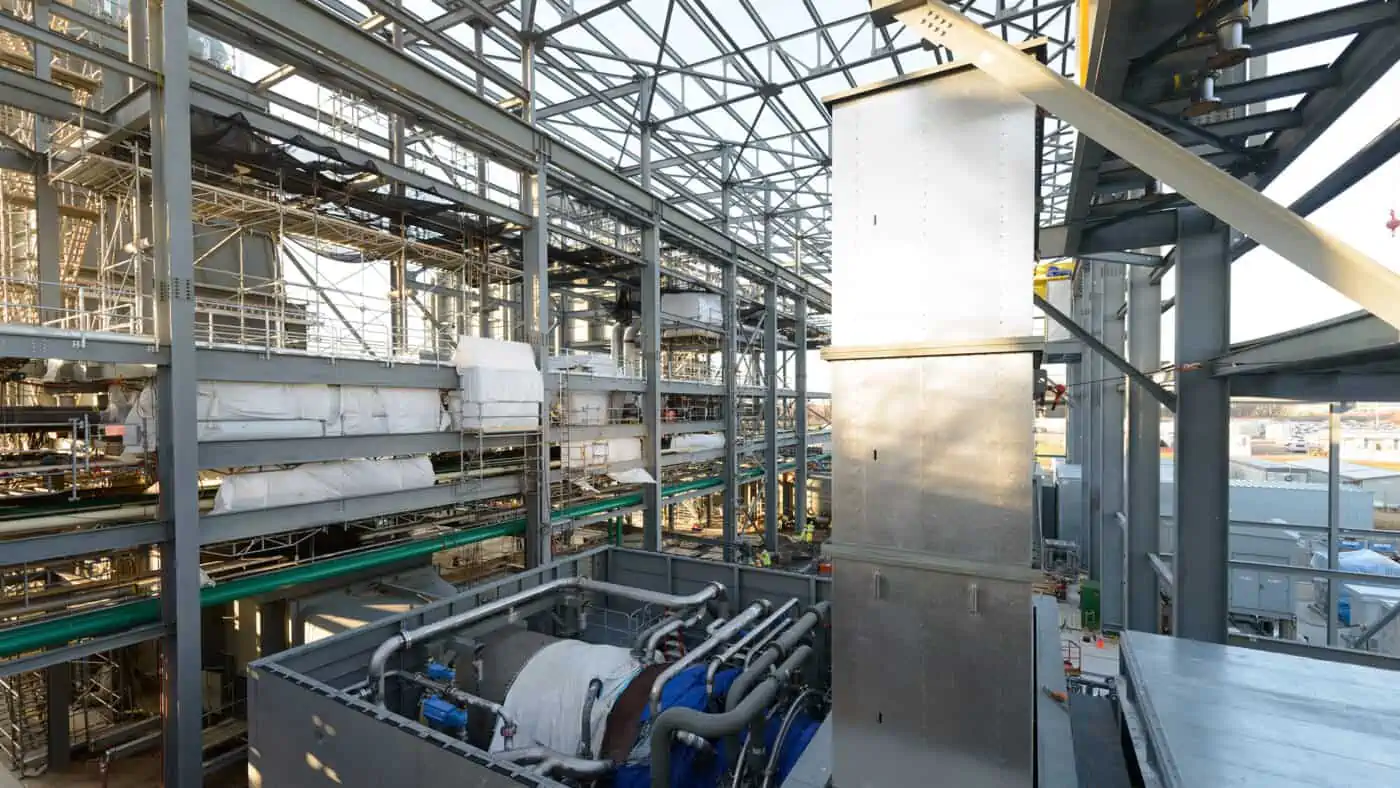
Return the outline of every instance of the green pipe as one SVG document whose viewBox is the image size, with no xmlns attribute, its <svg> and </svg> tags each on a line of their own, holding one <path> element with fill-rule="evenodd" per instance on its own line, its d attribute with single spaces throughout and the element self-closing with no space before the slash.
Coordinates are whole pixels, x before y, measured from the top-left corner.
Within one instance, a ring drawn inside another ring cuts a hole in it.
<svg viewBox="0 0 1400 788">
<path fill-rule="evenodd" d="M 523 533 L 525 523 L 522 518 L 489 526 L 465 530 L 303 565 L 295 566 L 228 581 L 201 590 L 201 606 L 213 606 L 331 578 L 494 538 Z M 15 626 L 0 632 L 0 659 L 65 644 L 75 640 L 111 634 L 158 622 L 161 616 L 158 597 L 116 605 L 92 611 Z M 630 494 L 556 510 L 555 516 L 560 519 L 586 516 L 640 504 L 641 494 Z M 720 478 L 712 477 L 663 487 L 662 494 L 666 496 L 722 486 Z M 761 470 L 752 470 L 740 475 L 745 478 L 763 475 Z M 785 463 L 780 469 L 795 467 L 795 463 Z"/>
</svg>

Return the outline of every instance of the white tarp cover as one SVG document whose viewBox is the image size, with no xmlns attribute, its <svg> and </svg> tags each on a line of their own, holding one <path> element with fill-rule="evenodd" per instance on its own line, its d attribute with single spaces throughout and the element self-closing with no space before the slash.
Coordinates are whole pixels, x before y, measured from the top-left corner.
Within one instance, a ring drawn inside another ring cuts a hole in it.
<svg viewBox="0 0 1400 788">
<path fill-rule="evenodd" d="M 1338 566 L 1341 571 L 1396 577 L 1400 577 L 1400 563 L 1370 549 L 1362 549 L 1338 552 Z M 1328 560 L 1326 553 L 1315 550 L 1310 561 L 1312 568 L 1326 568 Z"/>
<path fill-rule="evenodd" d="M 566 455 L 570 465 L 576 470 L 580 467 L 595 468 L 601 472 L 608 464 L 640 460 L 642 456 L 642 438 L 625 438 L 603 439 L 568 443 Z"/>
<path fill-rule="evenodd" d="M 568 424 L 576 426 L 594 426 L 603 425 L 608 422 L 608 412 L 610 396 L 610 392 L 588 391 L 572 391 L 567 393 L 565 400 Z"/>
<path fill-rule="evenodd" d="M 542 649 L 524 666 L 512 685 L 502 705 L 518 726 L 512 747 L 516 749 L 539 744 L 569 754 L 576 752 L 582 733 L 582 712 L 589 683 L 596 677 L 602 682 L 602 690 L 591 711 L 592 752 L 598 752 L 601 748 L 607 717 L 620 694 L 641 669 L 640 663 L 632 657 L 628 649 L 564 639 Z M 498 722 L 490 751 L 500 751 L 505 748 Z"/>
<path fill-rule="evenodd" d="M 523 343 L 464 336 L 460 338 L 452 359 L 458 370 L 460 389 L 456 398 L 449 398 L 449 411 L 456 429 L 489 431 L 539 429 L 539 407 L 544 401 L 543 378 L 537 366 L 531 346 Z"/>
<path fill-rule="evenodd" d="M 618 365 L 611 355 L 581 352 L 549 357 L 549 369 L 550 373 L 569 372 L 601 376 L 616 377 L 618 373 Z"/>
<path fill-rule="evenodd" d="M 673 436 L 668 452 L 691 452 L 722 448 L 725 444 L 725 436 L 721 433 L 686 433 Z"/>
<path fill-rule="evenodd" d="M 212 514 L 292 505 L 405 490 L 431 487 L 436 479 L 429 459 L 423 456 L 402 459 L 367 459 L 305 464 L 286 470 L 232 474 L 225 476 L 217 494 Z"/>
<path fill-rule="evenodd" d="M 331 386 L 319 384 L 273 384 L 203 381 L 199 383 L 196 414 L 198 441 L 242 440 L 416 433 L 440 431 L 448 427 L 438 389 Z M 125 419 L 124 447 L 137 454 L 158 443 L 158 410 L 153 387 L 143 390 Z"/>
<path fill-rule="evenodd" d="M 634 485 L 645 484 L 656 484 L 657 482 L 646 469 L 636 468 L 623 471 L 613 472 L 607 474 L 608 477 L 619 484 L 630 484 Z"/>
<path fill-rule="evenodd" d="M 719 327 L 723 326 L 723 312 L 720 294 L 689 292 L 662 294 L 661 307 L 662 316 L 675 316 Z"/>
</svg>

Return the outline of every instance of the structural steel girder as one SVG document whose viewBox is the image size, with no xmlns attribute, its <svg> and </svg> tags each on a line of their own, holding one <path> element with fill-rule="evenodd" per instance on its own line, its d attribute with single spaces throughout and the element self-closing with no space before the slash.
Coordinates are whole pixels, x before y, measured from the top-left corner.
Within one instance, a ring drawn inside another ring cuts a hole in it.
<svg viewBox="0 0 1400 788">
<path fill-rule="evenodd" d="M 1039 295 L 1034 295 L 1034 302 L 1046 315 L 1070 332 L 1090 349 L 1133 381 L 1169 410 L 1175 413 L 1176 407 L 1176 396 L 1167 390 L 1102 343 L 1070 317 L 1061 312 Z"/>
<path fill-rule="evenodd" d="M 1400 326 L 1400 277 L 1345 242 L 1310 223 L 1130 117 L 1122 111 L 1031 59 L 939 0 L 873 0 L 874 8 L 892 8 L 900 21 L 930 43 L 951 47 L 994 79 L 1080 129 L 1150 175 L 1170 185 L 1200 207 L 1265 246 L 1392 325 Z"/>
</svg>

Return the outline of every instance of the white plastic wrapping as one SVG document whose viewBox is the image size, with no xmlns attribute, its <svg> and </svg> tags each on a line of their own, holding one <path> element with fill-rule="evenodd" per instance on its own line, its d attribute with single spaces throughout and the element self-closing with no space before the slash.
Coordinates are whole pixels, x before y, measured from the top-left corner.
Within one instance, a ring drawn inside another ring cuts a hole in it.
<svg viewBox="0 0 1400 788">
<path fill-rule="evenodd" d="M 712 293 L 689 292 L 663 294 L 661 300 L 661 311 L 663 316 L 675 316 L 720 327 L 723 325 L 723 309 L 720 295 Z"/>
<path fill-rule="evenodd" d="M 640 460 L 642 456 L 642 438 L 619 438 L 572 442 L 560 448 L 567 449 L 565 454 L 571 469 L 588 468 L 601 472 L 610 464 Z"/>
<path fill-rule="evenodd" d="M 465 336 L 460 338 L 452 359 L 458 370 L 460 387 L 456 397 L 449 397 L 449 411 L 453 423 L 458 430 L 479 431 L 529 430 L 539 428 L 539 411 L 544 399 L 543 377 L 537 367 L 531 346 L 527 344 Z"/>
<path fill-rule="evenodd" d="M 434 484 L 435 475 L 428 457 L 420 456 L 404 459 L 367 459 L 305 464 L 288 470 L 231 474 L 225 476 L 217 494 L 211 514 L 215 514 L 308 503 L 327 500 L 430 487 Z"/>
<path fill-rule="evenodd" d="M 617 362 L 611 355 L 590 353 L 573 353 L 564 355 L 549 357 L 549 369 L 550 373 L 570 372 L 578 374 L 587 374 L 599 376 L 616 377 L 619 373 Z"/>
<path fill-rule="evenodd" d="M 723 448 L 725 444 L 725 436 L 721 433 L 685 433 L 674 435 L 672 438 L 669 451 L 678 453 L 702 451 Z"/>
<path fill-rule="evenodd" d="M 641 667 L 626 648 L 563 639 L 542 649 L 520 670 L 503 703 L 508 715 L 518 724 L 512 748 L 540 745 L 565 753 L 575 753 L 582 734 L 582 713 L 589 684 L 595 677 L 602 682 L 602 690 L 591 710 L 591 748 L 594 753 L 600 752 L 608 716 L 618 697 Z M 489 750 L 495 752 L 504 750 L 499 721 Z"/>
<path fill-rule="evenodd" d="M 576 426 L 596 426 L 608 423 L 608 414 L 610 393 L 603 391 L 570 391 L 565 397 L 565 408 L 567 412 L 568 424 Z"/>
<path fill-rule="evenodd" d="M 438 389 L 331 386 L 319 384 L 270 384 L 203 381 L 198 384 L 197 431 L 198 441 L 244 440 L 415 433 L 445 430 L 448 426 Z M 142 391 L 125 419 L 124 445 L 127 451 L 139 453 L 158 444 L 158 410 L 153 387 Z"/>
</svg>

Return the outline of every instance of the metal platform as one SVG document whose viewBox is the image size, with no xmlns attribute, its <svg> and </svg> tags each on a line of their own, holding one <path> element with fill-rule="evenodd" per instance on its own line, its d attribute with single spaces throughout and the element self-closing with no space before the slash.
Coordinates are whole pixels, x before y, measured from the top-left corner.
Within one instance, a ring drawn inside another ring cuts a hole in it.
<svg viewBox="0 0 1400 788">
<path fill-rule="evenodd" d="M 1400 736 L 1400 697 L 1394 692 L 1395 672 L 1135 632 L 1125 634 L 1120 651 L 1132 709 L 1141 725 L 1129 724 L 1137 750 L 1145 752 L 1165 787 L 1230 786 L 1234 788 L 1400 785 L 1400 754 L 1393 745 Z"/>
</svg>

